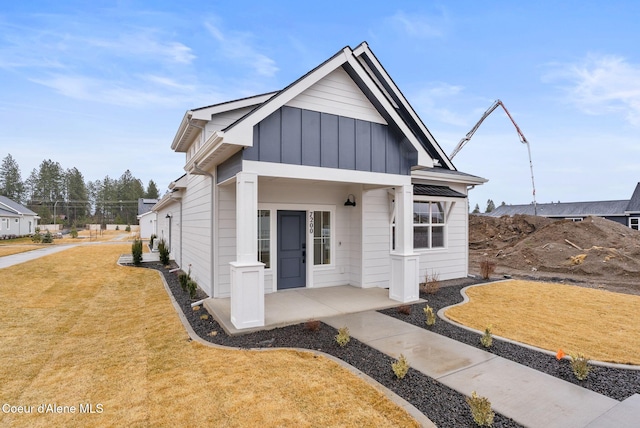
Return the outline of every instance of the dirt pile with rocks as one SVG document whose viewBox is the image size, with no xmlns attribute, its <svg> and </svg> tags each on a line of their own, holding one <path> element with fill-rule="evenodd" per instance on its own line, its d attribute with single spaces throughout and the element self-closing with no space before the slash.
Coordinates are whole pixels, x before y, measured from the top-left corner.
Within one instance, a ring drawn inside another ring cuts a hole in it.
<svg viewBox="0 0 640 428">
<path fill-rule="evenodd" d="M 640 292 L 640 232 L 615 222 L 598 217 L 589 217 L 580 222 L 565 220 L 553 220 L 541 217 L 523 215 L 505 216 L 499 218 L 471 215 L 469 225 L 470 269 L 471 273 L 478 273 L 481 260 L 488 260 L 496 263 L 496 274 L 558 279 L 632 286 Z"/>
</svg>

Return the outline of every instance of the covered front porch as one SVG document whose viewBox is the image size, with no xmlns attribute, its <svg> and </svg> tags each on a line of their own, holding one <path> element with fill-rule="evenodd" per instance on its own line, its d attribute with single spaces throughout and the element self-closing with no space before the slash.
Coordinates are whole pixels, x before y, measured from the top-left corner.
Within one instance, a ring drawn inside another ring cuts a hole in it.
<svg viewBox="0 0 640 428">
<path fill-rule="evenodd" d="M 328 317 L 365 311 L 385 309 L 402 305 L 402 303 L 389 298 L 389 290 L 382 288 L 362 288 L 346 285 L 321 288 L 299 288 L 264 295 L 265 323 L 260 327 L 237 329 L 231 321 L 231 298 L 217 299 L 209 298 L 204 301 L 204 306 L 229 336 L 262 330 L 266 330 L 305 322 L 311 320 L 321 320 Z"/>
</svg>

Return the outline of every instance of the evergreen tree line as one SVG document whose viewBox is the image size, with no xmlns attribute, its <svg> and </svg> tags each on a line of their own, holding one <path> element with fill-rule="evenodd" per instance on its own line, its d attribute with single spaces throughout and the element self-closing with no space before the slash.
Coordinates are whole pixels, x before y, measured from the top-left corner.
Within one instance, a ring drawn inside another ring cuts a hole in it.
<svg viewBox="0 0 640 428">
<path fill-rule="evenodd" d="M 117 180 L 106 176 L 103 180 L 85 181 L 83 175 L 77 168 L 63 169 L 60 164 L 49 159 L 43 160 L 39 168 L 34 168 L 23 182 L 18 163 L 9 153 L 3 160 L 0 169 L 0 194 L 27 207 L 39 215 L 41 224 L 55 223 L 80 227 L 88 223 L 113 224 L 137 224 L 138 198 L 156 199 L 160 196 L 155 182 L 150 180 L 145 191 L 141 179 L 136 179 L 128 169 Z"/>
<path fill-rule="evenodd" d="M 487 204 L 487 205 L 484 212 L 488 213 L 492 212 L 496 208 L 495 204 L 492 199 L 488 199 Z M 472 212 L 470 213 L 474 214 L 478 214 L 481 212 L 478 204 L 476 204 Z M 503 201 L 500 206 L 503 206 L 507 204 Z"/>
</svg>

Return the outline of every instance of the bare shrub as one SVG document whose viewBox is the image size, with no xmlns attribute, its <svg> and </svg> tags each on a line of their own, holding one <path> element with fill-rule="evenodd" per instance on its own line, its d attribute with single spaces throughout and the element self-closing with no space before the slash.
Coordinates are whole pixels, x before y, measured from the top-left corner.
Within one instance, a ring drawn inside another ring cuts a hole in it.
<svg viewBox="0 0 640 428">
<path fill-rule="evenodd" d="M 495 272 L 496 267 L 496 263 L 485 259 L 485 260 L 481 261 L 480 266 L 480 272 L 483 279 L 489 279 L 491 275 Z"/>
<path fill-rule="evenodd" d="M 421 291 L 427 294 L 435 294 L 440 288 L 439 273 L 433 272 L 430 274 L 427 272 L 425 276 L 425 282 L 420 284 Z"/>
</svg>

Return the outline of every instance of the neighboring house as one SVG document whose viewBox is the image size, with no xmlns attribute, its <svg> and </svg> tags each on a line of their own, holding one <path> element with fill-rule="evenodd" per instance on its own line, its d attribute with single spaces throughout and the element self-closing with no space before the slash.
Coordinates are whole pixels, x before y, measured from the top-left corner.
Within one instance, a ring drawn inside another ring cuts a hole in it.
<svg viewBox="0 0 640 428">
<path fill-rule="evenodd" d="M 141 239 L 148 239 L 154 234 L 156 234 L 157 227 L 157 212 L 149 211 L 145 213 L 137 216 L 139 228 L 139 234 Z"/>
<path fill-rule="evenodd" d="M 139 216 L 146 213 L 151 211 L 153 206 L 159 201 L 157 199 L 139 198 L 138 201 L 138 211 L 137 215 Z"/>
<path fill-rule="evenodd" d="M 37 222 L 39 218 L 37 214 L 20 204 L 4 196 L 0 196 L 0 237 L 19 236 L 28 235 L 34 233 L 37 226 Z"/>
<path fill-rule="evenodd" d="M 389 297 L 402 303 L 418 300 L 420 283 L 428 275 L 437 275 L 440 280 L 463 277 L 468 274 L 468 188 L 487 182 L 482 178 L 458 172 L 365 42 L 354 49 L 347 47 L 282 90 L 186 111 L 170 148 L 185 155 L 185 175 L 171 185 L 170 190 L 153 208 L 158 218 L 157 233 L 169 241 L 173 258 L 213 298 L 231 298 L 231 322 L 239 329 L 264 325 L 264 294 L 300 287 L 314 288 L 342 285 L 389 288 Z"/>
<path fill-rule="evenodd" d="M 614 221 L 640 231 L 640 183 L 638 183 L 630 199 L 626 200 L 593 201 L 587 202 L 549 203 L 537 204 L 535 212 L 540 216 L 556 219 L 567 219 L 575 221 L 580 221 L 589 216 L 602 217 L 606 219 Z M 500 206 L 491 212 L 485 214 L 494 217 L 498 217 L 506 215 L 511 216 L 517 214 L 523 214 L 534 215 L 534 206 L 530 204 L 528 205 L 506 205 Z"/>
</svg>

